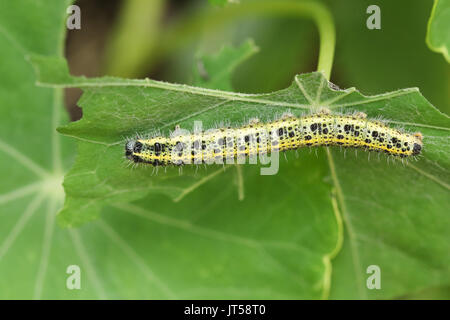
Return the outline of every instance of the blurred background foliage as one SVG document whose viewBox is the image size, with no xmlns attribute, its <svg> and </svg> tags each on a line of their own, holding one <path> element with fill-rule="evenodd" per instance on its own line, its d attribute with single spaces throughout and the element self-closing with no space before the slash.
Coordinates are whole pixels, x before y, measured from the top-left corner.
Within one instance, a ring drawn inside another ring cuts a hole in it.
<svg viewBox="0 0 450 320">
<path fill-rule="evenodd" d="M 66 54 L 73 74 L 91 76 L 111 75 L 133 78 L 145 77 L 179 83 L 193 84 L 192 68 L 200 54 L 217 52 L 226 44 L 238 45 L 251 38 L 260 50 L 238 67 L 232 78 L 234 91 L 253 93 L 269 92 L 288 87 L 295 74 L 316 70 L 319 41 L 317 30 L 312 22 L 301 18 L 260 16 L 247 15 L 237 18 L 226 12 L 238 4 L 232 2 L 199 0 L 137 0 L 119 1 L 81 0 L 76 2 L 82 10 L 82 29 L 69 31 L 66 46 Z M 415 0 L 378 1 L 356 0 L 324 0 L 324 4 L 329 8 L 335 20 L 337 36 L 337 43 L 331 81 L 343 88 L 355 86 L 365 94 L 375 94 L 407 87 L 418 87 L 426 98 L 443 112 L 450 114 L 450 68 L 443 56 L 430 50 L 425 43 L 426 32 L 433 1 Z M 376 3 L 381 9 L 381 30 L 370 30 L 366 28 L 366 7 Z M 80 118 L 82 112 L 75 106 L 81 91 L 70 88 L 66 100 L 72 120 Z M 239 0 L 241 6 L 254 0 Z"/>
</svg>

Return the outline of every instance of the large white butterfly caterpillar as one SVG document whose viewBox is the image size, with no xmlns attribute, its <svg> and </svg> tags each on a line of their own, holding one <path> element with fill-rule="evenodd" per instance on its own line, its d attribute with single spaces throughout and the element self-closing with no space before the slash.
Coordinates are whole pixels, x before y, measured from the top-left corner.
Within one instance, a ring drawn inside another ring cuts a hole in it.
<svg viewBox="0 0 450 320">
<path fill-rule="evenodd" d="M 258 155 L 301 148 L 307 146 L 335 146 L 361 148 L 369 151 L 382 152 L 392 156 L 404 158 L 419 155 L 422 149 L 422 134 L 418 132 L 411 134 L 389 127 L 381 122 L 367 119 L 365 114 L 360 112 L 352 115 L 331 114 L 327 112 L 322 112 L 315 114 L 298 117 L 289 114 L 270 122 L 260 122 L 256 119 L 250 120 L 249 124 L 241 127 L 226 127 L 168 137 L 160 136 L 149 138 L 138 138 L 126 141 L 125 154 L 128 159 L 136 163 L 146 163 L 155 166 L 182 165 L 192 164 L 231 163 L 230 161 Z"/>
</svg>

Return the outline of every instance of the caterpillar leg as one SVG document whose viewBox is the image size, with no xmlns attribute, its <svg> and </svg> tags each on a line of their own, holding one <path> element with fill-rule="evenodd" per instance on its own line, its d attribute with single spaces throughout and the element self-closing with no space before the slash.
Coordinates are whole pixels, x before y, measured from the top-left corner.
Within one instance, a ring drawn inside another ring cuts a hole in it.
<svg viewBox="0 0 450 320">
<path fill-rule="evenodd" d="M 249 120 L 249 124 L 252 125 L 257 124 L 261 121 L 257 118 L 252 118 Z"/>
<path fill-rule="evenodd" d="M 367 114 L 366 114 L 363 112 L 357 112 L 355 115 L 356 118 L 361 119 L 365 119 L 367 118 Z"/>
<path fill-rule="evenodd" d="M 290 112 L 285 112 L 281 115 L 280 119 L 287 119 L 295 116 Z"/>
<path fill-rule="evenodd" d="M 320 107 L 317 112 L 317 114 L 322 114 L 327 115 L 331 114 L 331 110 L 327 107 Z"/>
</svg>

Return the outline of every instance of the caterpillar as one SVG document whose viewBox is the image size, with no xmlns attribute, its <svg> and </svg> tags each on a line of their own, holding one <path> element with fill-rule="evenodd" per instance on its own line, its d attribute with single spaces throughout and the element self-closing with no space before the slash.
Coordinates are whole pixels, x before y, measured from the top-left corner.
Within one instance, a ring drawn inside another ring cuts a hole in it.
<svg viewBox="0 0 450 320">
<path fill-rule="evenodd" d="M 137 138 L 127 141 L 125 145 L 125 157 L 136 163 L 152 164 L 154 166 L 183 165 L 192 164 L 231 163 L 235 160 L 274 152 L 291 150 L 309 146 L 335 146 L 361 148 L 369 151 L 382 152 L 392 156 L 404 158 L 418 156 L 423 148 L 421 132 L 411 134 L 389 127 L 380 121 L 368 120 L 366 114 L 361 112 L 350 115 L 331 114 L 328 110 L 314 114 L 298 117 L 291 114 L 286 114 L 276 120 L 268 122 L 261 122 L 257 119 L 251 119 L 247 125 L 240 127 L 226 127 L 191 133 L 183 132 L 169 137 L 159 136 L 148 138 Z M 179 131 L 178 127 L 175 132 Z"/>
</svg>

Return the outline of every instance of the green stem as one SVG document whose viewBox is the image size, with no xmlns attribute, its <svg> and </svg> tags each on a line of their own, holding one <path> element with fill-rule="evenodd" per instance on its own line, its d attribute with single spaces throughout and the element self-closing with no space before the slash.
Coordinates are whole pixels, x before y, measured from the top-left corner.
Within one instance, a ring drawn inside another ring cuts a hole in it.
<svg viewBox="0 0 450 320">
<path fill-rule="evenodd" d="M 253 1 L 247 2 L 237 5 L 232 5 L 216 10 L 205 10 L 199 13 L 191 15 L 186 19 L 181 20 L 170 28 L 161 40 L 157 56 L 162 57 L 169 52 L 173 52 L 181 46 L 188 44 L 197 37 L 200 32 L 210 33 L 219 27 L 236 20 L 238 18 L 264 16 L 283 16 L 307 18 L 312 20 L 317 26 L 320 38 L 320 49 L 317 70 L 323 72 L 326 78 L 330 79 L 331 70 L 333 62 L 335 43 L 335 29 L 332 16 L 327 7 L 317 1 L 306 0 L 298 2 L 282 0 L 276 1 Z"/>
<path fill-rule="evenodd" d="M 139 75 L 147 66 L 152 63 L 152 55 L 154 48 L 158 45 L 157 41 L 160 33 L 160 21 L 164 12 L 165 0 L 131 0 L 124 1 L 117 24 L 113 29 L 111 35 L 107 41 L 103 69 L 104 73 L 115 76 L 132 78 Z"/>
</svg>

